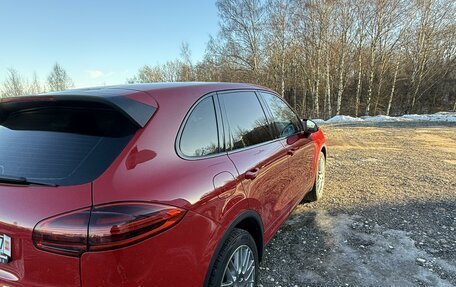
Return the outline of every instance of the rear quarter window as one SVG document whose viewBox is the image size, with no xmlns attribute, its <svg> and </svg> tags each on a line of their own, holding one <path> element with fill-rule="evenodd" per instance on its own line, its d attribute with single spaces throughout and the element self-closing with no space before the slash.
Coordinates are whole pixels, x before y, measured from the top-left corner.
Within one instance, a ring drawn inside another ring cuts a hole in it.
<svg viewBox="0 0 456 287">
<path fill-rule="evenodd" d="M 185 123 L 181 136 L 179 144 L 179 148 L 182 154 L 189 157 L 201 157 L 215 154 L 219 152 L 219 142 L 217 124 L 213 98 L 212 96 L 205 98 L 199 102 L 191 112 Z"/>
</svg>

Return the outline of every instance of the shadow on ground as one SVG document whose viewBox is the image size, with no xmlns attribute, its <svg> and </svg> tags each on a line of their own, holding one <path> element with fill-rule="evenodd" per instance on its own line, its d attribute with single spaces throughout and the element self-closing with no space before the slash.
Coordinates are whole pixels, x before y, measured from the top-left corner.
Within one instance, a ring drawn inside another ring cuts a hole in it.
<svg viewBox="0 0 456 287">
<path fill-rule="evenodd" d="M 260 282 L 261 286 L 456 286 L 456 123 L 411 121 L 413 122 L 365 122 L 329 124 L 321 125 L 328 142 L 327 176 L 324 199 L 316 203 L 299 206 L 266 248 L 265 257 L 261 265 Z"/>
<path fill-rule="evenodd" d="M 454 201 L 414 202 L 398 205 L 386 204 L 355 209 L 342 209 L 327 211 L 320 209 L 312 204 L 298 207 L 291 218 L 287 221 L 266 249 L 264 264 L 261 265 L 261 286 L 456 286 L 456 262 L 450 258 L 455 258 L 456 246 L 456 200 Z"/>
</svg>

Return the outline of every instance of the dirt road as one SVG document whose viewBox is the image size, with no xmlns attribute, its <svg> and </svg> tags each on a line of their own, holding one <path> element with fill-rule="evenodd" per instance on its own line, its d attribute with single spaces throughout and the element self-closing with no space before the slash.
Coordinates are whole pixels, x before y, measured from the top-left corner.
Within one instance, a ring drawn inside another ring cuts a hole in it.
<svg viewBox="0 0 456 287">
<path fill-rule="evenodd" d="M 325 189 L 325 198 L 319 202 L 299 206 L 266 248 L 265 257 L 261 265 L 260 286 L 456 286 L 456 123 L 401 122 L 397 123 L 377 123 L 335 124 L 322 126 L 328 140 L 327 179 Z"/>
</svg>

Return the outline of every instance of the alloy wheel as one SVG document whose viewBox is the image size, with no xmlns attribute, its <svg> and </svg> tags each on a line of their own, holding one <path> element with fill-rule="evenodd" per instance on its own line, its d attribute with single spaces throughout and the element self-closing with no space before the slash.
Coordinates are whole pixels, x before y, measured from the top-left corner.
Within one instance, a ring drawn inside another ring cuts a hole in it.
<svg viewBox="0 0 456 287">
<path fill-rule="evenodd" d="M 325 157 L 320 155 L 318 161 L 318 167 L 316 185 L 316 192 L 317 198 L 321 198 L 323 194 L 324 183 L 325 181 L 325 163 L 326 165 Z"/>
<path fill-rule="evenodd" d="M 235 250 L 229 259 L 222 278 L 221 287 L 229 286 L 236 287 L 254 287 L 255 283 L 255 263 L 254 256 L 253 252 L 249 246 L 245 245 L 241 245 Z"/>
</svg>

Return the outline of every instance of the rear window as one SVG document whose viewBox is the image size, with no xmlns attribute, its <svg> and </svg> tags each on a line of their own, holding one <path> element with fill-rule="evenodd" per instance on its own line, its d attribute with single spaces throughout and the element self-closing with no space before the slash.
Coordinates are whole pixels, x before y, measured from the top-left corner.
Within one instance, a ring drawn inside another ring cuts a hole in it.
<svg viewBox="0 0 456 287">
<path fill-rule="evenodd" d="M 30 181 L 34 181 L 58 185 L 74 185 L 86 183 L 92 181 L 102 174 L 123 149 L 133 136 L 137 128 L 134 124 L 118 111 L 100 104 L 68 103 L 61 103 L 50 106 L 43 104 L 11 112 L 0 121 L 0 176 L 23 177 Z"/>
</svg>

